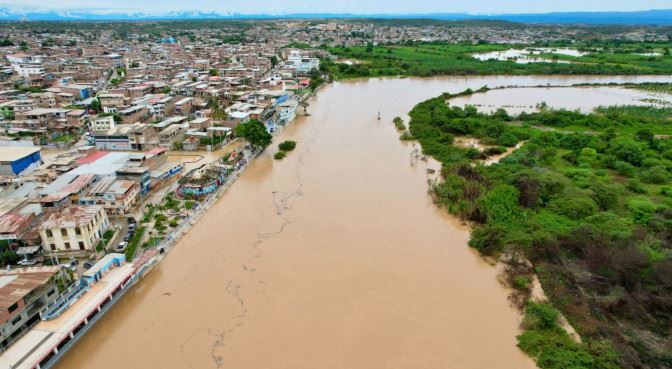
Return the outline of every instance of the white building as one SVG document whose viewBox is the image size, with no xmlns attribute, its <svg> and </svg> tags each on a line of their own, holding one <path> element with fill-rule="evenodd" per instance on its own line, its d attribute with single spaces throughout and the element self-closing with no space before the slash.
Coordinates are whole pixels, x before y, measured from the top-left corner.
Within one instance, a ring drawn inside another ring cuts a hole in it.
<svg viewBox="0 0 672 369">
<path fill-rule="evenodd" d="M 107 116 L 105 117 L 101 117 L 91 120 L 91 130 L 94 131 L 107 131 L 115 128 L 115 122 L 113 116 Z"/>
<path fill-rule="evenodd" d="M 288 66 L 294 69 L 298 72 L 303 73 L 307 73 L 314 69 L 319 69 L 320 64 L 320 60 L 314 57 L 306 56 L 299 50 L 291 50 L 287 58 Z"/>
<path fill-rule="evenodd" d="M 43 247 L 47 253 L 70 254 L 77 254 L 94 251 L 97 243 L 109 225 L 108 216 L 103 206 L 96 205 L 84 206 L 74 205 L 55 210 L 50 213 L 45 215 L 44 219 L 39 228 L 39 231 Z"/>
</svg>

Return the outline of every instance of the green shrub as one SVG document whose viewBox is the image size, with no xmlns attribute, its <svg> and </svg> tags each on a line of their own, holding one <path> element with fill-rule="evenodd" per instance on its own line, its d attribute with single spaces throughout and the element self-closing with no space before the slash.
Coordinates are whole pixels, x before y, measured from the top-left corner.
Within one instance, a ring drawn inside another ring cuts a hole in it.
<svg viewBox="0 0 672 369">
<path fill-rule="evenodd" d="M 636 223 L 643 224 L 648 224 L 651 219 L 651 216 L 659 209 L 659 205 L 655 204 L 649 199 L 645 197 L 638 197 L 628 200 L 627 206 L 631 213 Z"/>
<path fill-rule="evenodd" d="M 285 158 L 286 154 L 286 152 L 284 151 L 280 151 L 274 154 L 274 159 L 279 160 Z"/>
<path fill-rule="evenodd" d="M 636 178 L 629 180 L 626 186 L 627 189 L 635 193 L 642 194 L 646 194 L 648 191 L 646 187 L 639 179 Z"/>
<path fill-rule="evenodd" d="M 393 119 L 393 123 L 395 124 L 396 129 L 401 130 L 405 130 L 406 128 L 404 122 L 402 118 L 397 116 Z"/>
<path fill-rule="evenodd" d="M 598 205 L 592 197 L 595 194 L 589 190 L 584 190 L 574 187 L 566 188 L 562 195 L 552 200 L 549 204 L 549 209 L 557 213 L 565 216 L 571 219 L 581 219 L 596 213 L 598 209 Z"/>
<path fill-rule="evenodd" d="M 516 145 L 517 144 L 519 140 L 518 139 L 514 134 L 507 132 L 498 137 L 496 141 L 497 145 L 508 147 L 512 147 Z"/>
<path fill-rule="evenodd" d="M 647 183 L 660 184 L 669 182 L 670 178 L 669 172 L 665 168 L 661 166 L 655 166 L 645 170 L 641 172 L 641 180 Z"/>
<path fill-rule="evenodd" d="M 666 186 L 662 186 L 660 190 L 660 193 L 665 196 L 670 197 L 672 197 L 672 187 Z"/>
<path fill-rule="evenodd" d="M 531 281 L 529 277 L 525 276 L 519 276 L 515 278 L 513 283 L 513 287 L 519 290 L 528 290 L 531 286 Z"/>
<path fill-rule="evenodd" d="M 613 164 L 613 168 L 620 174 L 627 177 L 633 177 L 635 174 L 635 168 L 632 164 L 622 161 L 615 161 Z"/>
<path fill-rule="evenodd" d="M 558 324 L 559 312 L 549 305 L 538 303 L 527 303 L 523 325 L 526 331 L 518 337 L 518 346 L 535 360 L 540 369 L 565 369 L 570 368 L 579 369 L 583 368 L 600 369 L 619 369 L 618 356 L 610 345 L 604 343 L 587 345 L 574 342 L 564 330 Z"/>
<path fill-rule="evenodd" d="M 294 150 L 296 146 L 296 143 L 297 142 L 288 140 L 283 142 L 278 145 L 280 150 L 286 152 Z"/>
<path fill-rule="evenodd" d="M 107 229 L 109 230 L 106 230 L 103 236 L 104 239 L 106 240 L 110 240 L 114 235 L 115 231 L 111 229 Z"/>
</svg>

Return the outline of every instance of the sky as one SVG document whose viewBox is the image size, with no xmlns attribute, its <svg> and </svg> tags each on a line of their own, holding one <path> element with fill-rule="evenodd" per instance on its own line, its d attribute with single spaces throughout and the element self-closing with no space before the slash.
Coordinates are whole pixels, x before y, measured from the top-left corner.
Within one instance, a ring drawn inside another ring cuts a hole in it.
<svg viewBox="0 0 672 369">
<path fill-rule="evenodd" d="M 672 8 L 672 0 L 497 0 L 284 0 L 200 0 L 196 1 L 182 0 L 11 0 L 0 0 L 0 7 L 15 10 L 70 10 L 83 9 L 87 10 L 162 13 L 169 11 L 190 11 L 254 14 L 313 13 L 325 12 L 334 13 L 378 14 L 447 13 L 500 14 L 505 13 L 535 13 L 565 11 L 629 11 Z"/>
</svg>

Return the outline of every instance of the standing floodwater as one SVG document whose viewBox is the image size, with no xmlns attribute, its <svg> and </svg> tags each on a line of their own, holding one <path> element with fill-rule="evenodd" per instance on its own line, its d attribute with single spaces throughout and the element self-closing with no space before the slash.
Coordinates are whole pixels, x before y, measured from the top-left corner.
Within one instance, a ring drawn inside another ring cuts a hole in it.
<svg viewBox="0 0 672 369">
<path fill-rule="evenodd" d="M 401 143 L 391 121 L 395 115 L 404 116 L 416 103 L 446 91 L 455 92 L 487 85 L 566 83 L 589 81 L 623 81 L 615 78 L 507 77 L 475 77 L 432 79 L 389 79 L 338 83 L 325 87 L 309 106 L 310 117 L 299 119 L 274 142 L 292 138 L 299 144 L 282 162 L 271 159 L 278 146 L 269 148 L 167 256 L 165 260 L 112 309 L 58 364 L 60 369 L 151 368 L 319 369 L 396 368 L 534 368 L 534 363 L 516 348 L 520 316 L 507 303 L 507 291 L 497 282 L 496 271 L 467 246 L 468 229 L 433 205 L 427 193 L 426 163 L 412 158 L 414 143 Z"/>
</svg>

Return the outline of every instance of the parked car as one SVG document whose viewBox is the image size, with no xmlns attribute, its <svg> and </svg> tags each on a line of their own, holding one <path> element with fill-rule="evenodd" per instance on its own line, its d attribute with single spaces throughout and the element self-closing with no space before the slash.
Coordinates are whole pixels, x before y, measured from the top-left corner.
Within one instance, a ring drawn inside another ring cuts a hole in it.
<svg viewBox="0 0 672 369">
<path fill-rule="evenodd" d="M 135 225 L 137 222 L 135 218 L 133 217 L 128 217 L 128 223 L 131 224 Z"/>
<path fill-rule="evenodd" d="M 128 246 L 128 242 L 124 241 L 122 242 L 121 242 L 115 247 L 115 251 L 117 252 L 121 252 L 125 251 L 126 247 Z"/>
<path fill-rule="evenodd" d="M 78 262 L 75 260 L 74 260 L 67 264 L 64 264 L 63 267 L 73 272 L 76 272 L 76 270 Z"/>
<path fill-rule="evenodd" d="M 18 265 L 23 266 L 32 266 L 37 264 L 37 261 L 35 260 L 27 259 L 23 259 L 18 262 Z"/>
<path fill-rule="evenodd" d="M 84 268 L 88 270 L 88 269 L 92 268 L 95 264 L 95 262 L 94 260 L 91 260 L 87 261 L 83 264 Z"/>
<path fill-rule="evenodd" d="M 136 224 L 134 223 L 130 223 L 132 224 L 129 224 L 128 228 L 129 232 L 134 232 L 136 228 Z"/>
</svg>

